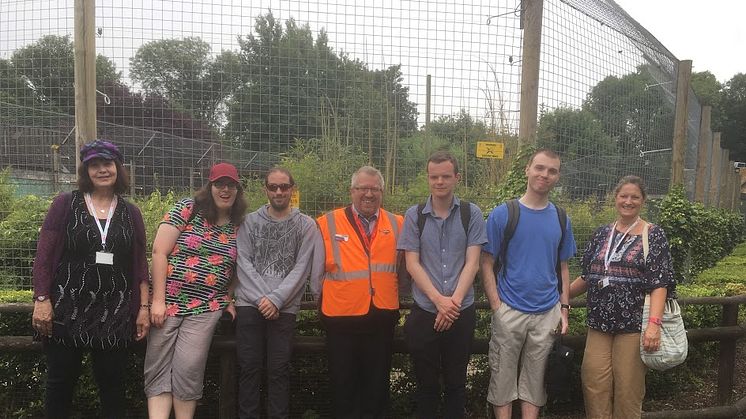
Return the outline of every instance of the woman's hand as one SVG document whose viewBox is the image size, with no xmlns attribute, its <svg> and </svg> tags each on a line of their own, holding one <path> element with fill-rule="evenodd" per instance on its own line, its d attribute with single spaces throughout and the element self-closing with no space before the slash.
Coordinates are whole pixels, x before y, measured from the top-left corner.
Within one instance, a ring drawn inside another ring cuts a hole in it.
<svg viewBox="0 0 746 419">
<path fill-rule="evenodd" d="M 49 299 L 42 301 L 35 301 L 32 318 L 32 326 L 40 335 L 50 337 L 52 333 L 52 321 L 54 315 L 51 302 Z"/>
<path fill-rule="evenodd" d="M 141 305 L 137 316 L 136 323 L 136 333 L 135 340 L 139 341 L 147 336 L 150 326 L 150 314 L 149 310 L 147 306 Z"/>
<path fill-rule="evenodd" d="M 155 301 L 155 300 L 151 303 L 150 314 L 150 318 L 152 325 L 158 328 L 162 327 L 165 320 L 166 315 L 165 314 L 166 310 L 165 301 Z"/>
<path fill-rule="evenodd" d="M 660 326 L 656 324 L 652 323 L 648 323 L 643 335 L 643 349 L 647 352 L 654 352 L 659 350 L 660 344 L 660 339 L 661 333 Z"/>
<path fill-rule="evenodd" d="M 226 307 L 224 311 L 230 314 L 233 322 L 236 318 L 236 310 L 235 306 L 233 302 L 230 302 Z"/>
</svg>

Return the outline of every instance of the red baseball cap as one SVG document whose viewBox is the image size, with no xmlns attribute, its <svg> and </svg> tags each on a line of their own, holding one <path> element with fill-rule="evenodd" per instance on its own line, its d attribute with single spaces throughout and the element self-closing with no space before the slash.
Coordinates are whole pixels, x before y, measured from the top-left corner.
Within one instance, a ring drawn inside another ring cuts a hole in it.
<svg viewBox="0 0 746 419">
<path fill-rule="evenodd" d="M 231 164 L 227 163 L 218 163 L 211 168 L 209 177 L 209 181 L 213 182 L 221 178 L 226 177 L 236 182 L 240 182 L 238 174 L 236 167 Z"/>
</svg>

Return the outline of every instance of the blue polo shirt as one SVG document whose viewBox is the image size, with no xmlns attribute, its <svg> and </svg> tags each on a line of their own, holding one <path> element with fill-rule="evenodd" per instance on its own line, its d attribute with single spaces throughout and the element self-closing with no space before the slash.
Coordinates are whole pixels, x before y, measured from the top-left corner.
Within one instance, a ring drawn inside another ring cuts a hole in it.
<svg viewBox="0 0 746 419">
<path fill-rule="evenodd" d="M 515 232 L 509 243 L 506 255 L 507 269 L 501 270 L 498 281 L 498 288 L 501 301 L 516 310 L 526 313 L 541 313 L 549 310 L 559 301 L 558 282 L 555 268 L 558 256 L 557 250 L 560 244 L 561 231 L 556 208 L 551 202 L 545 208 L 538 210 L 530 209 L 519 202 L 520 216 Z M 490 241 L 482 249 L 497 259 L 501 253 L 501 247 L 504 231 L 507 224 L 508 212 L 506 204 L 501 204 L 492 211 L 487 220 L 487 234 Z M 569 217 L 568 216 L 564 240 L 559 253 L 559 261 L 567 261 L 576 253 L 576 245 Z"/>
<path fill-rule="evenodd" d="M 470 202 L 471 215 L 468 230 L 468 237 L 465 233 L 461 219 L 460 209 L 461 201 L 455 196 L 448 215 L 445 219 L 435 216 L 432 207 L 432 198 L 429 197 L 422 211 L 426 221 L 420 237 L 417 220 L 418 205 L 410 207 L 406 212 L 402 231 L 397 244 L 398 250 L 418 252 L 420 256 L 420 262 L 434 286 L 442 295 L 451 296 L 455 292 L 460 274 L 464 266 L 466 250 L 468 246 L 481 246 L 487 242 L 484 217 L 478 206 Z M 437 313 L 437 309 L 430 299 L 412 281 L 412 292 L 414 300 L 419 307 L 433 313 Z M 474 303 L 473 286 L 462 300 L 461 311 Z"/>
</svg>

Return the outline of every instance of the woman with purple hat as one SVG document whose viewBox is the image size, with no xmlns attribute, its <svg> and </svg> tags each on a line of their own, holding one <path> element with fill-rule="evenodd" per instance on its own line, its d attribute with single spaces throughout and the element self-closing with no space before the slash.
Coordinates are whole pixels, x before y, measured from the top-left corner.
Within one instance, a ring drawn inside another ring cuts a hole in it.
<svg viewBox="0 0 746 419">
<path fill-rule="evenodd" d="M 229 289 L 235 274 L 236 255 L 236 230 L 241 225 L 247 207 L 236 168 L 227 162 L 212 166 L 208 183 L 192 197 L 179 201 L 164 217 L 157 232 L 152 252 L 152 297 L 151 320 L 154 327 L 149 337 L 144 367 L 144 384 L 150 418 L 169 418 L 172 408 L 177 419 L 193 418 L 197 402 L 202 396 L 205 365 L 214 330 L 224 310 L 236 317 Z"/>
<path fill-rule="evenodd" d="M 129 187 L 128 173 L 123 166 L 123 156 L 115 145 L 107 141 L 97 140 L 81 147 L 77 190 L 57 196 L 53 201 L 41 229 L 33 269 L 34 303 L 32 322 L 38 337 L 42 339 L 47 362 L 45 408 L 47 418 L 69 418 L 74 388 L 79 376 L 84 355 L 90 354 L 101 403 L 101 418 L 121 418 L 126 410 L 124 381 L 130 342 L 145 338 L 149 329 L 148 294 L 148 277 L 143 219 L 138 208 L 120 197 Z"/>
</svg>

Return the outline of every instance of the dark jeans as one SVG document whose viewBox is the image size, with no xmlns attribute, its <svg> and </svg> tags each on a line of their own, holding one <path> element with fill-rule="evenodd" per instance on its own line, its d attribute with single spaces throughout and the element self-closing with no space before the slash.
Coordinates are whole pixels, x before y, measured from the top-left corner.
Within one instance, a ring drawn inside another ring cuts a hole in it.
<svg viewBox="0 0 746 419">
<path fill-rule="evenodd" d="M 416 400 L 416 412 L 419 419 L 427 419 L 439 417 L 448 419 L 455 418 L 463 418 L 466 401 L 465 387 L 466 383 L 466 372 L 471 353 L 471 348 L 476 322 L 476 313 L 474 304 L 463 310 L 458 318 L 448 330 L 441 332 L 436 332 L 433 327 L 435 322 L 436 314 L 424 310 L 415 305 L 407 317 L 404 328 L 406 343 L 413 361 L 417 385 Z M 439 376 L 441 372 L 444 388 L 444 404 L 442 415 L 437 415 L 440 398 L 441 385 Z"/>
<path fill-rule="evenodd" d="M 237 307 L 236 346 L 238 363 L 240 368 L 239 383 L 239 418 L 260 418 L 260 388 L 266 353 L 267 386 L 267 417 L 272 419 L 289 417 L 289 389 L 290 369 L 296 314 L 281 313 L 277 320 L 266 320 L 255 307 Z"/>
<path fill-rule="evenodd" d="M 366 322 L 364 327 L 353 330 L 343 327 L 327 327 L 327 345 L 329 368 L 333 398 L 332 414 L 335 419 L 369 419 L 386 417 L 389 401 L 390 372 L 392 356 L 394 323 L 389 321 Z"/>
<path fill-rule="evenodd" d="M 47 360 L 47 374 L 45 404 L 46 418 L 70 418 L 70 410 L 75 386 L 80 375 L 82 361 L 85 354 L 91 352 L 94 376 L 98 388 L 101 405 L 101 418 L 123 418 L 126 411 L 125 392 L 125 377 L 128 349 L 120 349 L 101 350 L 93 349 L 68 347 L 47 340 L 44 344 L 44 350 Z"/>
</svg>

